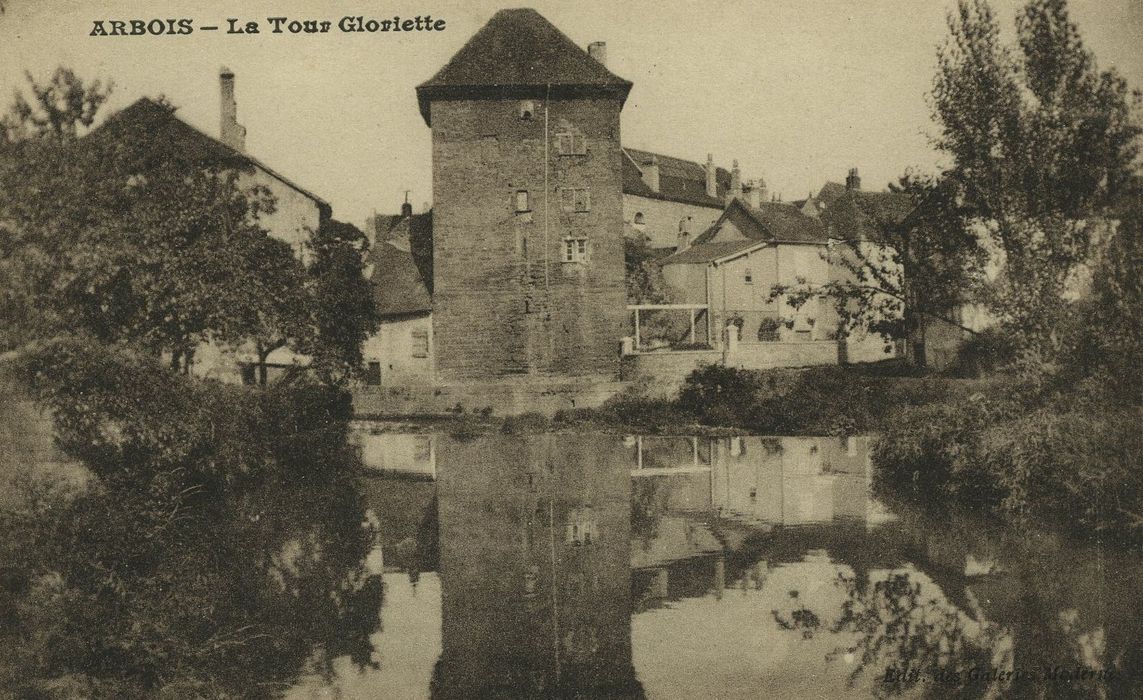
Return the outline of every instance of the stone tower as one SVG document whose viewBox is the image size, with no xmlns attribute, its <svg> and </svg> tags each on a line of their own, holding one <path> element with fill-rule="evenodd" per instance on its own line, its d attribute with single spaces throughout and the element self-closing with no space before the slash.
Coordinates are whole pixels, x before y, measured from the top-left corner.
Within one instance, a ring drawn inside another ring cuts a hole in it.
<svg viewBox="0 0 1143 700">
<path fill-rule="evenodd" d="M 619 365 L 618 350 L 626 319 L 623 253 L 620 112 L 631 87 L 532 9 L 501 10 L 431 79 L 416 88 L 421 112 L 432 133 L 434 286 L 433 319 L 438 379 L 447 382 L 495 379 L 511 375 L 616 377 Z"/>
</svg>

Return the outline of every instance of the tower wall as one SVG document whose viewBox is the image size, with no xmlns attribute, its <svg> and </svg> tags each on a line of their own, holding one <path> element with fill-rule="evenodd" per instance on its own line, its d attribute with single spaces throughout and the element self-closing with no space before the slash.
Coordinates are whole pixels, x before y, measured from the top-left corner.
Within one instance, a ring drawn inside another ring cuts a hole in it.
<svg viewBox="0 0 1143 700">
<path fill-rule="evenodd" d="M 490 379 L 511 375 L 618 375 L 618 347 L 626 319 L 622 229 L 622 196 L 619 116 L 622 102 L 609 97 L 531 101 L 531 118 L 521 118 L 522 99 L 433 100 L 432 105 L 434 248 L 434 330 L 438 376 L 443 381 Z M 589 211 L 564 211 L 564 187 L 590 191 Z M 586 262 L 564 262 L 565 239 L 586 239 Z M 559 133 L 586 138 L 586 154 L 561 155 Z M 527 211 L 518 212 L 520 191 L 527 192 Z"/>
</svg>

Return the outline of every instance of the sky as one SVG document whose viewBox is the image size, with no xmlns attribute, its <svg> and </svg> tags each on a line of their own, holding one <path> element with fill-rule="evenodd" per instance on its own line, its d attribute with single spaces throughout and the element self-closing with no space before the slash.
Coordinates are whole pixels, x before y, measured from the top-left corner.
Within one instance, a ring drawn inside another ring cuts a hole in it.
<svg viewBox="0 0 1143 700">
<path fill-rule="evenodd" d="M 431 134 L 418 112 L 414 87 L 432 76 L 499 8 L 519 5 L 473 0 L 245 0 L 241 3 L 212 0 L 0 0 L 0 99 L 6 109 L 26 70 L 45 80 L 58 65 L 70 66 L 84 79 L 113 79 L 117 87 L 106 108 L 108 114 L 143 96 L 167 96 L 185 120 L 214 136 L 219 131 L 218 70 L 224 65 L 235 71 L 239 121 L 247 127 L 247 151 L 332 204 L 335 218 L 361 225 L 371 212 L 396 213 L 407 192 L 417 210 L 431 200 Z M 945 17 L 954 0 L 534 0 L 529 3 L 579 45 L 605 40 L 611 71 L 635 83 L 622 114 L 623 145 L 703 162 L 708 152 L 725 168 L 737 159 L 745 179 L 763 177 L 771 192 L 793 200 L 858 166 L 865 189 L 881 189 L 911 166 L 932 172 L 942 164 L 930 144 L 935 132 L 927 99 L 935 71 L 935 51 L 947 33 Z M 1136 89 L 1143 86 L 1143 0 L 1071 0 L 1071 14 L 1101 68 L 1116 67 Z M 267 32 L 267 17 L 338 20 L 346 15 L 380 19 L 426 15 L 447 21 L 442 32 L 378 33 L 274 34 Z M 259 21 L 264 33 L 246 36 L 196 30 L 190 36 L 90 37 L 94 19 L 193 18 L 195 26 L 226 25 L 229 18 Z M 1021 1 L 993 0 L 992 4 L 1009 34 Z"/>
</svg>

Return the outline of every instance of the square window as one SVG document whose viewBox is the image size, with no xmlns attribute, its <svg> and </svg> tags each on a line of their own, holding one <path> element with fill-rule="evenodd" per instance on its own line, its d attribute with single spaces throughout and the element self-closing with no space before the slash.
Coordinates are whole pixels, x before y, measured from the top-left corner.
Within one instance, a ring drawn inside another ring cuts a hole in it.
<svg viewBox="0 0 1143 700">
<path fill-rule="evenodd" d="M 586 137 L 581 134 L 574 134 L 570 132 L 556 133 L 556 139 L 557 153 L 560 155 L 586 155 Z"/>
<path fill-rule="evenodd" d="M 744 276 L 744 280 L 745 284 L 753 284 L 753 275 L 752 270 L 748 268 L 745 271 Z"/>
<path fill-rule="evenodd" d="M 515 211 L 519 213 L 531 211 L 529 197 L 529 192 L 526 190 L 518 190 L 515 194 Z"/>
<path fill-rule="evenodd" d="M 587 259 L 588 248 L 587 239 L 581 238 L 577 239 L 564 239 L 563 262 L 585 262 Z"/>
<path fill-rule="evenodd" d="M 586 212 L 590 211 L 591 204 L 590 189 L 586 188 L 562 188 L 560 191 L 561 209 L 566 212 Z"/>
</svg>

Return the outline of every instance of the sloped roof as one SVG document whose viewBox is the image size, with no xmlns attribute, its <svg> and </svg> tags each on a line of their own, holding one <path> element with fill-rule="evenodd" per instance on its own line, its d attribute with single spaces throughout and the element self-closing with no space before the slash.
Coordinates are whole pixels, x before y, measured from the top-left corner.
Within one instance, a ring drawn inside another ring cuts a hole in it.
<svg viewBox="0 0 1143 700">
<path fill-rule="evenodd" d="M 377 242 L 370 250 L 369 262 L 373 267 L 371 278 L 375 309 L 380 316 L 392 316 L 431 312 L 432 302 L 429 286 L 422 274 L 412 252 L 401 248 L 392 241 Z"/>
<path fill-rule="evenodd" d="M 899 192 L 850 190 L 840 183 L 827 182 L 816 197 L 824 206 L 820 216 L 828 228 L 830 237 L 842 240 L 854 240 L 879 241 L 884 239 L 884 226 L 894 226 L 903 222 L 916 207 L 909 194 Z"/>
<path fill-rule="evenodd" d="M 759 208 L 750 207 L 739 199 L 734 199 L 715 223 L 695 239 L 694 245 L 706 244 L 714 238 L 725 221 L 731 220 L 744 235 L 753 242 L 762 241 L 771 241 L 781 243 L 800 243 L 823 244 L 828 242 L 827 228 L 818 219 L 804 215 L 797 207 L 783 203 L 762 203 Z"/>
<path fill-rule="evenodd" d="M 723 168 L 716 168 L 716 197 L 708 196 L 706 190 L 706 170 L 704 165 L 691 161 L 633 148 L 623 148 L 629 158 L 624 159 L 623 180 L 623 192 L 626 194 L 721 209 L 724 205 L 724 198 L 731 185 L 731 173 Z M 660 191 L 655 193 L 643 180 L 640 169 L 651 162 L 653 158 L 657 159 L 659 166 Z"/>
<path fill-rule="evenodd" d="M 263 171 L 316 203 L 323 212 L 323 217 L 329 217 L 331 208 L 328 202 L 277 172 L 255 157 L 232 148 L 221 141 L 201 131 L 179 118 L 175 113 L 175 109 L 164 105 L 144 96 L 110 117 L 105 122 L 88 134 L 84 139 L 99 142 L 109 139 L 128 137 L 133 138 L 143 137 L 171 148 L 173 154 L 196 164 L 240 168 L 252 167 Z"/>
<path fill-rule="evenodd" d="M 430 123 L 429 103 L 435 99 L 465 99 L 484 95 L 521 96 L 541 95 L 550 89 L 554 94 L 611 94 L 623 102 L 633 84 L 615 75 L 532 8 L 501 9 L 430 79 L 416 88 L 422 116 Z"/>
<path fill-rule="evenodd" d="M 763 241 L 755 239 L 740 240 L 719 242 L 711 242 L 692 245 L 685 250 L 668 256 L 661 261 L 661 265 L 682 264 L 709 263 L 756 246 Z"/>
</svg>

